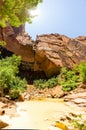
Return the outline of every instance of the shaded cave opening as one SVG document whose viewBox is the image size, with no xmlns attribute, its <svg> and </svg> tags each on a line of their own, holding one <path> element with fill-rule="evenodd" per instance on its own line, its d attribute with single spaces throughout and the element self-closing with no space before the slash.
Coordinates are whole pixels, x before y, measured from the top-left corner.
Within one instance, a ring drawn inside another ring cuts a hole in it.
<svg viewBox="0 0 86 130">
<path fill-rule="evenodd" d="M 29 66 L 28 62 L 21 61 L 21 63 L 19 67 L 19 71 L 18 75 L 21 79 L 25 78 L 26 79 L 28 84 L 33 84 L 34 80 L 41 79 L 47 79 L 47 78 L 44 72 L 42 71 L 34 71 L 32 68 L 34 67 L 30 67 L 34 65 L 34 62 L 33 64 Z M 0 49 L 1 53 L 0 59 L 12 56 L 14 53 L 13 53 L 5 48 L 6 47 L 1 47 L 0 45 Z"/>
</svg>

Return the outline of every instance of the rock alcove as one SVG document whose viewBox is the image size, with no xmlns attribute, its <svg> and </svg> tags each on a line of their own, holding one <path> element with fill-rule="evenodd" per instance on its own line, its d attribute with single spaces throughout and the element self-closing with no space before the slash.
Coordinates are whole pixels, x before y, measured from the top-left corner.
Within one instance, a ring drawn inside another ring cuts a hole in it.
<svg viewBox="0 0 86 130">
<path fill-rule="evenodd" d="M 56 75 L 60 72 L 61 67 L 66 66 L 64 67 L 71 68 L 75 65 L 73 64 L 78 64 L 82 61 L 86 61 L 86 36 L 80 36 L 74 39 L 72 38 L 70 38 L 64 35 L 56 34 L 44 34 L 37 36 L 35 42 L 25 31 L 25 27 L 26 26 L 22 25 L 18 28 L 7 25 L 8 26 L 4 28 L 0 28 L 0 40 L 2 40 L 6 41 L 7 44 L 6 45 L 4 48 L 0 48 L 2 51 L 3 56 L 9 56 L 13 54 L 13 53 L 17 55 L 21 55 L 22 59 L 22 62 L 20 68 L 21 71 L 20 72 L 22 76 L 26 76 L 28 80 L 28 81 L 33 82 L 31 81 L 35 78 L 46 78 Z"/>
</svg>

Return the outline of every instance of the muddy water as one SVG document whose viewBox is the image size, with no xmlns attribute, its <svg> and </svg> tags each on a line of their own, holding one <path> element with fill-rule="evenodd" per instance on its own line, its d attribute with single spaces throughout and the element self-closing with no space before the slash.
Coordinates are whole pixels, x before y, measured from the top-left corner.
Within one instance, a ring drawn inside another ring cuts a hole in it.
<svg viewBox="0 0 86 130">
<path fill-rule="evenodd" d="M 10 117 L 9 115 L 9 117 L 5 115 L 6 116 L 2 118 L 5 118 L 5 122 L 7 122 L 11 125 L 8 127 L 6 128 L 13 129 L 35 129 L 44 130 L 48 130 L 50 126 L 51 126 L 54 121 L 58 120 L 59 117 L 63 115 L 68 113 L 69 112 L 75 112 L 73 111 L 77 112 L 77 109 L 72 108 L 66 105 L 62 100 L 54 99 L 45 99 L 41 100 L 34 100 L 22 102 L 18 102 L 17 104 L 18 108 L 17 106 L 17 112 L 16 116 Z"/>
</svg>

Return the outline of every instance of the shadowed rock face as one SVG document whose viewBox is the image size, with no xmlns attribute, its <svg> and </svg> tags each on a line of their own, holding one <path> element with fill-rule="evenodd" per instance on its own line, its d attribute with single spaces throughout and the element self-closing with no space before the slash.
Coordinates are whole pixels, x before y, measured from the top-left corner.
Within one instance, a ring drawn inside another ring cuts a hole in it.
<svg viewBox="0 0 86 130">
<path fill-rule="evenodd" d="M 33 63 L 34 65 L 34 53 L 33 46 L 33 42 L 30 36 L 25 33 L 24 31 L 24 27 L 23 25 L 19 27 L 21 28 L 15 28 L 8 25 L 7 27 L 2 29 L 1 27 L 0 30 L 0 40 L 2 40 L 6 41 L 7 44 L 6 45 L 5 49 L 6 49 L 11 52 L 16 54 L 17 55 L 21 55 L 22 59 L 22 61 L 27 62 L 29 65 L 30 63 L 30 68 L 31 68 L 32 70 L 33 66 L 31 66 Z"/>
<path fill-rule="evenodd" d="M 40 71 L 45 73 L 47 77 L 54 76 L 52 75 L 56 75 L 60 72 L 60 68 L 64 66 L 71 68 L 77 63 L 78 65 L 81 61 L 85 61 L 86 59 L 86 37 L 84 36 L 80 36 L 74 39 L 69 38 L 63 35 L 55 34 L 51 34 L 41 35 L 37 36 L 36 41 L 34 42 L 29 35 L 25 33 L 24 26 L 25 25 L 20 26 L 20 28 L 15 28 L 8 25 L 5 29 L 0 28 L 0 39 L 6 41 L 7 44 L 5 48 L 6 49 L 11 52 L 16 54 L 17 55 L 21 55 L 23 63 L 25 63 L 25 67 L 27 70 L 27 68 L 34 71 L 35 72 L 40 72 Z"/>
</svg>

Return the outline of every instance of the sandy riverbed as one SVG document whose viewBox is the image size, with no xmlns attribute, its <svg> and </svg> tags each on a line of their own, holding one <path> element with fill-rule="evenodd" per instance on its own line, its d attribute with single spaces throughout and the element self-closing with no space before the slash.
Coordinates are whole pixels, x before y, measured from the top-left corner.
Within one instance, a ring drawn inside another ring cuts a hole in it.
<svg viewBox="0 0 86 130">
<path fill-rule="evenodd" d="M 10 123 L 9 127 L 4 128 L 7 129 L 34 129 L 45 130 L 49 130 L 50 126 L 52 126 L 52 123 L 59 119 L 60 116 L 61 118 L 61 116 L 70 112 L 76 113 L 77 115 L 78 111 L 80 114 L 80 111 L 76 109 L 78 108 L 73 108 L 69 106 L 66 105 L 62 100 L 61 98 L 61 100 L 55 99 L 45 99 L 41 100 L 34 100 L 22 102 L 17 102 L 17 112 L 16 116 L 10 116 L 5 114 L 5 115 L 1 117 L 3 121 L 7 122 L 9 125 Z"/>
</svg>

